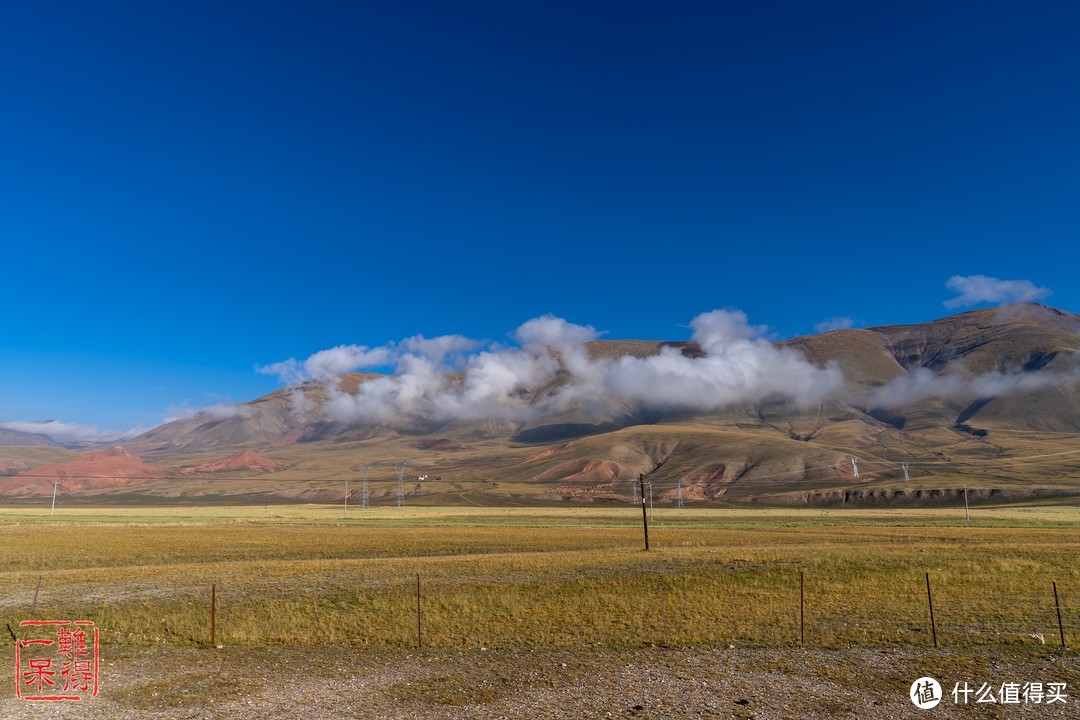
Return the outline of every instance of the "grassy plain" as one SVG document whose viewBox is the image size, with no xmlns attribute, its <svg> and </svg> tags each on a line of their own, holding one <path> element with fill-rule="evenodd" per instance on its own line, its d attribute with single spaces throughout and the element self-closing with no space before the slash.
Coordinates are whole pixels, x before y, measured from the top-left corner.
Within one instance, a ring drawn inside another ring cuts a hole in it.
<svg viewBox="0 0 1080 720">
<path fill-rule="evenodd" d="M 806 645 L 821 647 L 892 644 L 929 645 L 932 641 L 924 573 L 930 573 L 939 641 L 945 645 L 1058 644 L 1059 638 L 1051 581 L 1057 582 L 1067 640 L 1080 643 L 1080 509 L 1070 506 L 979 508 L 968 523 L 960 510 L 658 509 L 650 529 L 651 551 L 644 552 L 639 508 L 352 508 L 345 519 L 340 506 L 271 506 L 84 509 L 4 509 L 0 514 L 0 621 L 16 625 L 29 616 L 38 577 L 42 578 L 35 617 L 90 619 L 103 629 L 103 643 L 115 646 L 195 646 L 209 642 L 211 585 L 217 586 L 216 642 L 229 646 L 328 645 L 406 648 L 416 644 L 416 576 L 421 576 L 422 643 L 436 648 L 629 648 L 653 645 L 793 645 L 799 642 L 800 571 L 804 577 Z"/>
</svg>

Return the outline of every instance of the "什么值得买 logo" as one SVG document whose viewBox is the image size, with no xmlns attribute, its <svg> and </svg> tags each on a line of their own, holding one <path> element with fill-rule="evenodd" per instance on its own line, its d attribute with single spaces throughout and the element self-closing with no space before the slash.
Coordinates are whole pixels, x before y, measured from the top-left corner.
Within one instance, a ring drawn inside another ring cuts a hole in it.
<svg viewBox="0 0 1080 720">
<path fill-rule="evenodd" d="M 917 680 L 911 685 L 909 693 L 911 700 L 915 706 L 921 709 L 930 709 L 935 707 L 941 702 L 942 696 L 942 692 L 941 685 L 934 679 L 930 677 L 922 677 Z"/>
</svg>

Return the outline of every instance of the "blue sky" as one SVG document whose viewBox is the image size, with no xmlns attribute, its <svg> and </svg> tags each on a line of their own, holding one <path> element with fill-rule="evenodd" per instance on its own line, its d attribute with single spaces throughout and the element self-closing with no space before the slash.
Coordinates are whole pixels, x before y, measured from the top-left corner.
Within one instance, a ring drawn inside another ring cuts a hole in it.
<svg viewBox="0 0 1080 720">
<path fill-rule="evenodd" d="M 859 326 L 923 321 L 1000 299 L 994 286 L 946 306 L 963 291 L 945 286 L 953 275 L 1029 282 L 1049 305 L 1080 312 L 1075 271 L 1080 265 L 1080 5 L 1074 2 L 446 3 L 102 2 L 7 3 L 1 10 L 0 229 L 6 311 L 0 343 L 0 421 L 58 420 L 110 429 L 151 426 L 182 410 L 254 398 L 279 384 L 254 368 L 342 344 L 380 345 L 409 336 L 452 334 L 501 341 L 528 319 L 549 313 L 620 338 L 686 339 L 691 318 L 715 308 L 738 308 L 782 338 L 810 332 L 832 317 Z"/>
</svg>

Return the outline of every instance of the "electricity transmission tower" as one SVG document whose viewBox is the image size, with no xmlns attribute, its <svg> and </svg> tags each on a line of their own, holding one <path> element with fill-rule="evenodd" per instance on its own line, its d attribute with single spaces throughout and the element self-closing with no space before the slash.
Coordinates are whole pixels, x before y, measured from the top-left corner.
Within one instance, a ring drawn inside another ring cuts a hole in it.
<svg viewBox="0 0 1080 720">
<path fill-rule="evenodd" d="M 396 507 L 402 507 L 404 503 L 404 485 L 403 483 L 404 471 L 407 461 L 406 459 L 393 463 L 396 473 L 397 482 Z"/>
<path fill-rule="evenodd" d="M 359 501 L 360 508 L 365 508 L 369 507 L 368 478 L 371 465 L 360 465 L 359 468 L 362 486 Z"/>
</svg>

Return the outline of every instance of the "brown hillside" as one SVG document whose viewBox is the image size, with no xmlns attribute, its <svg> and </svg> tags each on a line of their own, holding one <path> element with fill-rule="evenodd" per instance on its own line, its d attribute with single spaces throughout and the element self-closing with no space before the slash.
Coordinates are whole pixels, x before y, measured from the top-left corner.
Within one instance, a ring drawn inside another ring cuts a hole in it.
<svg viewBox="0 0 1080 720">
<path fill-rule="evenodd" d="M 38 496 L 51 494 L 55 480 L 58 490 L 67 493 L 105 490 L 144 483 L 168 475 L 168 470 L 148 464 L 124 447 L 116 446 L 102 451 L 87 453 L 67 462 L 40 465 L 13 477 L 0 480 L 0 494 L 16 496 Z"/>
<path fill-rule="evenodd" d="M 210 473 L 228 471 L 250 471 L 271 472 L 283 469 L 285 465 L 269 459 L 250 449 L 246 449 L 222 459 L 204 463 L 194 467 L 186 468 L 181 472 L 188 473 Z"/>
<path fill-rule="evenodd" d="M 7 475 L 17 474 L 25 471 L 29 469 L 29 467 L 25 462 L 18 460 L 12 460 L 0 459 L 0 474 Z"/>
<path fill-rule="evenodd" d="M 330 395 L 325 385 L 307 381 L 220 412 L 205 413 L 156 428 L 137 439 L 137 448 L 161 465 L 186 465 L 246 449 L 273 447 L 275 458 L 287 464 L 269 484 L 236 478 L 200 482 L 196 477 L 141 486 L 138 492 L 157 495 L 263 495 L 336 501 L 342 480 L 356 479 L 358 465 L 369 466 L 373 500 L 395 495 L 395 463 L 407 459 L 409 471 L 432 479 L 407 484 L 410 502 L 492 504 L 578 500 L 628 502 L 639 475 L 645 475 L 655 502 L 753 503 L 816 497 L 861 502 L 879 493 L 898 502 L 933 501 L 964 485 L 991 493 L 1069 494 L 1080 491 L 1080 452 L 1074 443 L 1080 426 L 1080 316 L 1034 304 L 961 313 L 927 323 L 835 331 L 777 343 L 802 352 L 811 363 L 842 367 L 847 383 L 836 395 L 810 407 L 796 407 L 781 396 L 694 412 L 641 407 L 620 397 L 567 405 L 520 420 L 477 417 L 445 420 L 413 414 L 379 421 L 341 422 L 322 411 Z M 991 391 L 959 381 L 947 392 L 878 395 L 876 389 L 909 376 L 936 385 L 937 379 L 1024 378 L 1024 389 Z M 589 342 L 586 352 L 594 359 L 652 356 L 669 346 L 692 358 L 704 352 L 694 344 L 622 340 Z M 521 399 L 538 406 L 563 388 L 567 376 L 560 373 L 537 387 L 521 388 Z M 380 376 L 354 373 L 336 379 L 337 391 L 351 393 Z"/>
</svg>

